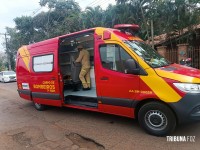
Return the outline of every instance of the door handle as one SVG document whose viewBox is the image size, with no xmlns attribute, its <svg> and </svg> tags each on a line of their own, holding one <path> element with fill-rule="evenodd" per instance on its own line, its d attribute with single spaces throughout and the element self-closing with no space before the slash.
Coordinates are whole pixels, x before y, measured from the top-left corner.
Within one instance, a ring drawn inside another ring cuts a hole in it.
<svg viewBox="0 0 200 150">
<path fill-rule="evenodd" d="M 101 80 L 109 80 L 109 78 L 104 76 L 99 79 Z"/>
<path fill-rule="evenodd" d="M 56 78 L 54 77 L 49 78 L 52 80 L 56 80 Z"/>
</svg>

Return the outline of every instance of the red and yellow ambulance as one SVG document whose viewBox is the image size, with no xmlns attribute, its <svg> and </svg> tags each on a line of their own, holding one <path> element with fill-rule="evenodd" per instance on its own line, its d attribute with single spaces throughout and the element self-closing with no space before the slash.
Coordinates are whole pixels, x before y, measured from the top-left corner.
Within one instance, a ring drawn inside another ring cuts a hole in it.
<svg viewBox="0 0 200 150">
<path fill-rule="evenodd" d="M 153 135 L 160 136 L 166 135 L 172 132 L 178 124 L 198 120 L 200 120 L 200 70 L 172 63 L 161 56 L 154 50 L 143 42 L 136 34 L 140 26 L 129 24 L 116 25 L 113 29 L 100 27 L 85 30 L 61 36 L 29 45 L 20 47 L 17 54 L 17 66 L 16 64 L 18 92 L 22 98 L 32 101 L 37 110 L 43 110 L 47 105 L 74 108 L 106 113 L 138 119 L 141 126 L 149 133 Z M 91 85 L 91 89 L 87 91 L 82 91 L 79 77 L 80 69 L 81 65 L 74 62 L 78 56 L 77 46 L 81 44 L 89 53 L 91 66 L 90 71 Z"/>
</svg>

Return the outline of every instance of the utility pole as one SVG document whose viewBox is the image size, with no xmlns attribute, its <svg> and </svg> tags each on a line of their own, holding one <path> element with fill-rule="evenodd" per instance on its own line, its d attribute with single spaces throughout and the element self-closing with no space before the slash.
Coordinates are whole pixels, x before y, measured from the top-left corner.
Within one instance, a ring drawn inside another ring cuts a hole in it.
<svg viewBox="0 0 200 150">
<path fill-rule="evenodd" d="M 153 20 L 151 20 L 151 37 L 152 45 L 151 43 L 153 50 L 154 48 L 154 29 Z"/>
<path fill-rule="evenodd" d="M 7 39 L 7 35 L 9 34 L 5 33 L 0 33 L 0 35 L 4 35 L 5 39 L 6 50 L 7 56 L 8 65 L 8 69 L 11 70 L 11 67 L 10 56 L 8 52 Z"/>
</svg>

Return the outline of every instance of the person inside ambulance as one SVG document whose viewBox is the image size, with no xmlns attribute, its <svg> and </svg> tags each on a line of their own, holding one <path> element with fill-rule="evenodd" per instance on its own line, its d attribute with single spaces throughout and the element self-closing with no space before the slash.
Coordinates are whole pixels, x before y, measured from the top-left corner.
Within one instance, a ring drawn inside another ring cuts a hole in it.
<svg viewBox="0 0 200 150">
<path fill-rule="evenodd" d="M 82 66 L 81 69 L 79 76 L 80 79 L 82 83 L 83 89 L 84 90 L 90 90 L 90 85 L 91 87 L 90 82 L 90 55 L 88 51 L 84 49 L 82 45 L 78 45 L 77 48 L 79 52 L 79 54 L 78 58 L 74 61 L 77 62 L 81 63 Z"/>
</svg>

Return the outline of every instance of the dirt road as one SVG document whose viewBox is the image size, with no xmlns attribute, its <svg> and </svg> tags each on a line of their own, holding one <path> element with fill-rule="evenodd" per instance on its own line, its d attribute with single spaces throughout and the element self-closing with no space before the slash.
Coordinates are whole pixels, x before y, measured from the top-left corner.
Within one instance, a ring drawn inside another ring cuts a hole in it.
<svg viewBox="0 0 200 150">
<path fill-rule="evenodd" d="M 65 108 L 58 108 L 52 107 L 45 111 L 35 111 L 31 102 L 21 99 L 16 90 L 16 82 L 11 83 L 0 83 L 0 150 L 90 150 L 130 150 L 139 149 L 146 150 L 144 149 L 153 150 L 167 149 L 178 150 L 176 149 L 186 150 L 190 149 L 195 150 L 199 149 L 200 145 L 200 123 L 185 125 L 177 128 L 175 132 L 172 136 L 195 136 L 195 141 L 179 142 L 168 142 L 166 137 L 156 137 L 146 134 L 138 125 L 137 121 L 127 118 L 110 115 Z"/>
</svg>

